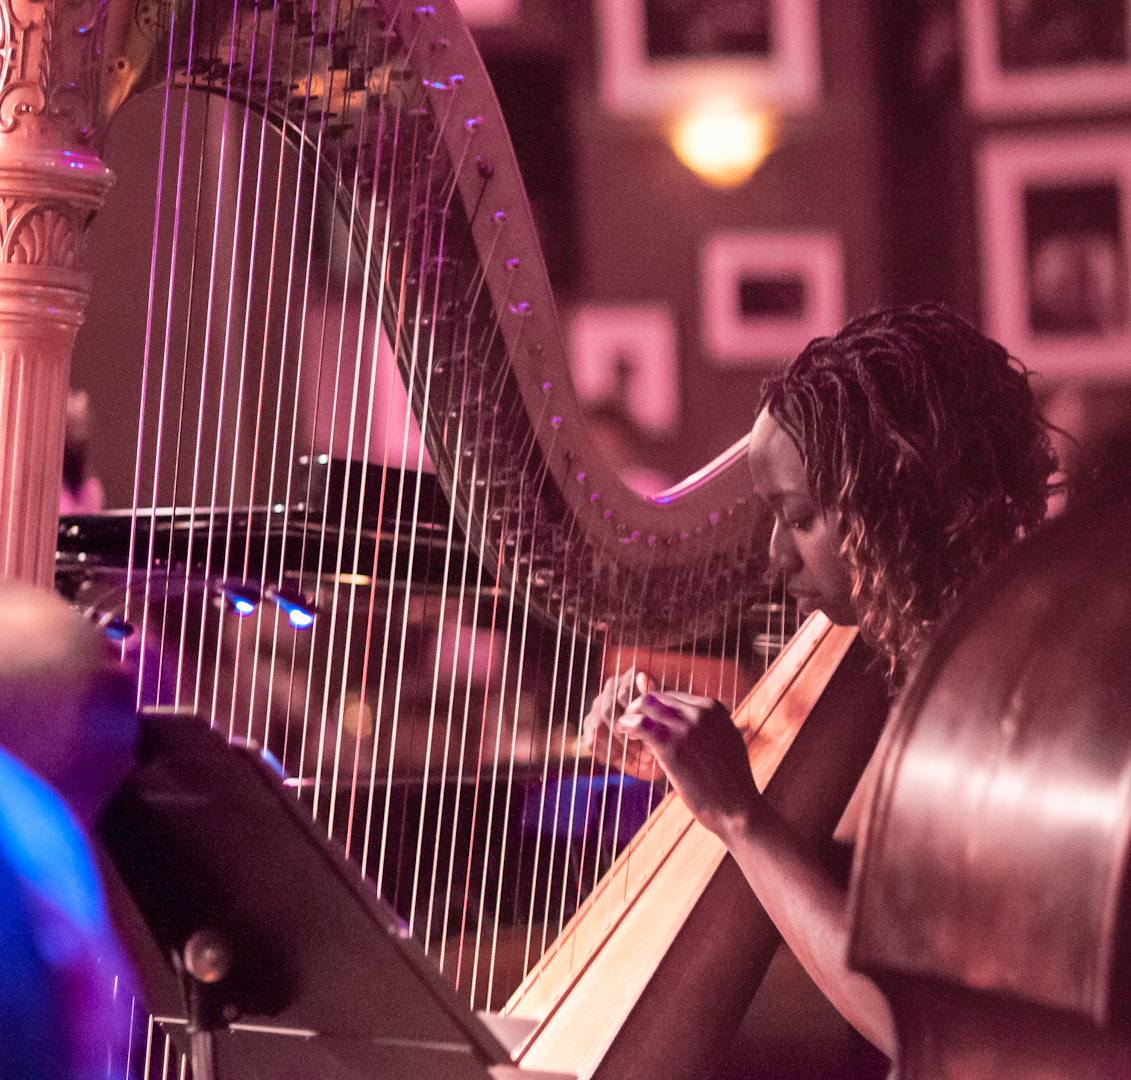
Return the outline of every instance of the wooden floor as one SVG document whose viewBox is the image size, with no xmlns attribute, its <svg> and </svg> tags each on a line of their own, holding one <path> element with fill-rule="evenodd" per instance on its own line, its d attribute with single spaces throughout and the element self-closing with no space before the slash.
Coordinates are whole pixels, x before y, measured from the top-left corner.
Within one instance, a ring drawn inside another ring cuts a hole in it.
<svg viewBox="0 0 1131 1080">
<path fill-rule="evenodd" d="M 889 1064 L 886 1058 L 845 1022 L 815 986 L 787 948 L 781 946 L 727 1057 L 710 1080 L 885 1080 Z"/>
</svg>

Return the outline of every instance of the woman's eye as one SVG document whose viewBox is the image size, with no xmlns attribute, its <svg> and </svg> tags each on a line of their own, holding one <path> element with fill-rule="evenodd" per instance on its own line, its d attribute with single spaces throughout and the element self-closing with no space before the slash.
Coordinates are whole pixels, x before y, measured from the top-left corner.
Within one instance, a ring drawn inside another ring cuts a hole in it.
<svg viewBox="0 0 1131 1080">
<path fill-rule="evenodd" d="M 786 523 L 787 527 L 793 530 L 804 532 L 808 532 L 813 526 L 815 519 L 815 515 L 804 515 L 804 516 L 788 519 Z"/>
</svg>

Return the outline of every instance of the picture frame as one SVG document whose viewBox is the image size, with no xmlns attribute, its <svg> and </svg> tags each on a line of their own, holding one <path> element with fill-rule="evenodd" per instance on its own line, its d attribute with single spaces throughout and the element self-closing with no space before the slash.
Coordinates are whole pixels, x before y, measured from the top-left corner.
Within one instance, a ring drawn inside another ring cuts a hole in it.
<svg viewBox="0 0 1131 1080">
<path fill-rule="evenodd" d="M 519 11 L 519 0 L 456 0 L 457 6 L 468 25 L 477 28 L 485 28 L 505 26 L 512 24 L 516 21 Z"/>
<path fill-rule="evenodd" d="M 583 406 L 611 405 L 626 415 L 651 437 L 660 438 L 671 434 L 679 424 L 680 398 L 677 327 L 669 308 L 662 304 L 628 304 L 624 305 L 583 305 L 573 310 L 569 322 L 570 365 L 575 391 Z"/>
<path fill-rule="evenodd" d="M 834 233 L 745 231 L 715 234 L 707 239 L 702 254 L 702 311 L 704 342 L 708 355 L 717 366 L 738 367 L 792 360 L 813 338 L 836 333 L 844 322 L 843 263 L 839 238 Z"/>
<path fill-rule="evenodd" d="M 1131 134 L 1126 130 L 1074 136 L 1000 137 L 988 140 L 981 149 L 978 170 L 983 295 L 988 333 L 1033 370 L 1049 377 L 1100 378 L 1131 375 Z"/>
<path fill-rule="evenodd" d="M 782 112 L 800 112 L 814 107 L 820 96 L 820 42 L 816 0 L 725 0 L 724 4 L 704 5 L 682 0 L 597 0 L 601 63 L 601 91 L 605 106 L 613 113 L 628 115 L 670 115 L 692 103 L 721 96 L 739 98 L 754 106 L 771 106 Z"/>
<path fill-rule="evenodd" d="M 965 62 L 965 90 L 967 103 L 976 112 L 989 115 L 1054 115 L 1068 112 L 1105 110 L 1131 105 L 1131 0 L 1064 0 L 1051 8 L 1039 8 L 1036 0 L 961 0 Z"/>
</svg>

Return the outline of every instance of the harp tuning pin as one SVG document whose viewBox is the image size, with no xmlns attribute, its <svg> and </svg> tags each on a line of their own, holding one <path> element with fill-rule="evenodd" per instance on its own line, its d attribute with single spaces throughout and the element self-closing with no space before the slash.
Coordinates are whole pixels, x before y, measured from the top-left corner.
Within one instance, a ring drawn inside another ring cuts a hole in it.
<svg viewBox="0 0 1131 1080">
<path fill-rule="evenodd" d="M 450 76 L 448 80 L 449 86 L 454 89 L 462 85 L 464 81 L 464 75 L 456 73 Z"/>
<path fill-rule="evenodd" d="M 422 5 L 414 8 L 414 13 L 417 17 L 434 16 L 435 14 L 435 9 L 433 5 Z"/>
<path fill-rule="evenodd" d="M 494 221 L 500 225 L 507 220 L 507 215 L 505 211 L 500 210 L 495 212 L 493 216 Z"/>
<path fill-rule="evenodd" d="M 563 422 L 563 418 L 559 416 L 552 417 L 550 422 L 552 427 L 556 430 L 561 426 Z"/>
<path fill-rule="evenodd" d="M 547 381 L 542 384 L 542 389 L 544 393 L 548 394 L 552 389 L 552 382 Z"/>
<path fill-rule="evenodd" d="M 516 270 L 519 266 L 519 258 L 512 258 L 507 260 L 506 265 L 507 270 L 512 271 Z"/>
<path fill-rule="evenodd" d="M 481 116 L 477 116 L 464 121 L 464 128 L 470 133 L 475 131 L 483 124 L 483 119 Z"/>
</svg>

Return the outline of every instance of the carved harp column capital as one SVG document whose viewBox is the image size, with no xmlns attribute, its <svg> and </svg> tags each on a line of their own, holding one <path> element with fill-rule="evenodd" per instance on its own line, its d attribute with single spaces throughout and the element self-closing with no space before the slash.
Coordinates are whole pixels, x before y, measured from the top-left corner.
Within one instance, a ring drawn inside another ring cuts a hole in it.
<svg viewBox="0 0 1131 1080">
<path fill-rule="evenodd" d="M 98 0 L 0 0 L 0 575 L 52 586 L 71 351 L 92 285 L 85 259 L 87 230 L 113 177 L 93 149 L 97 111 L 97 46 L 103 9 Z"/>
</svg>

